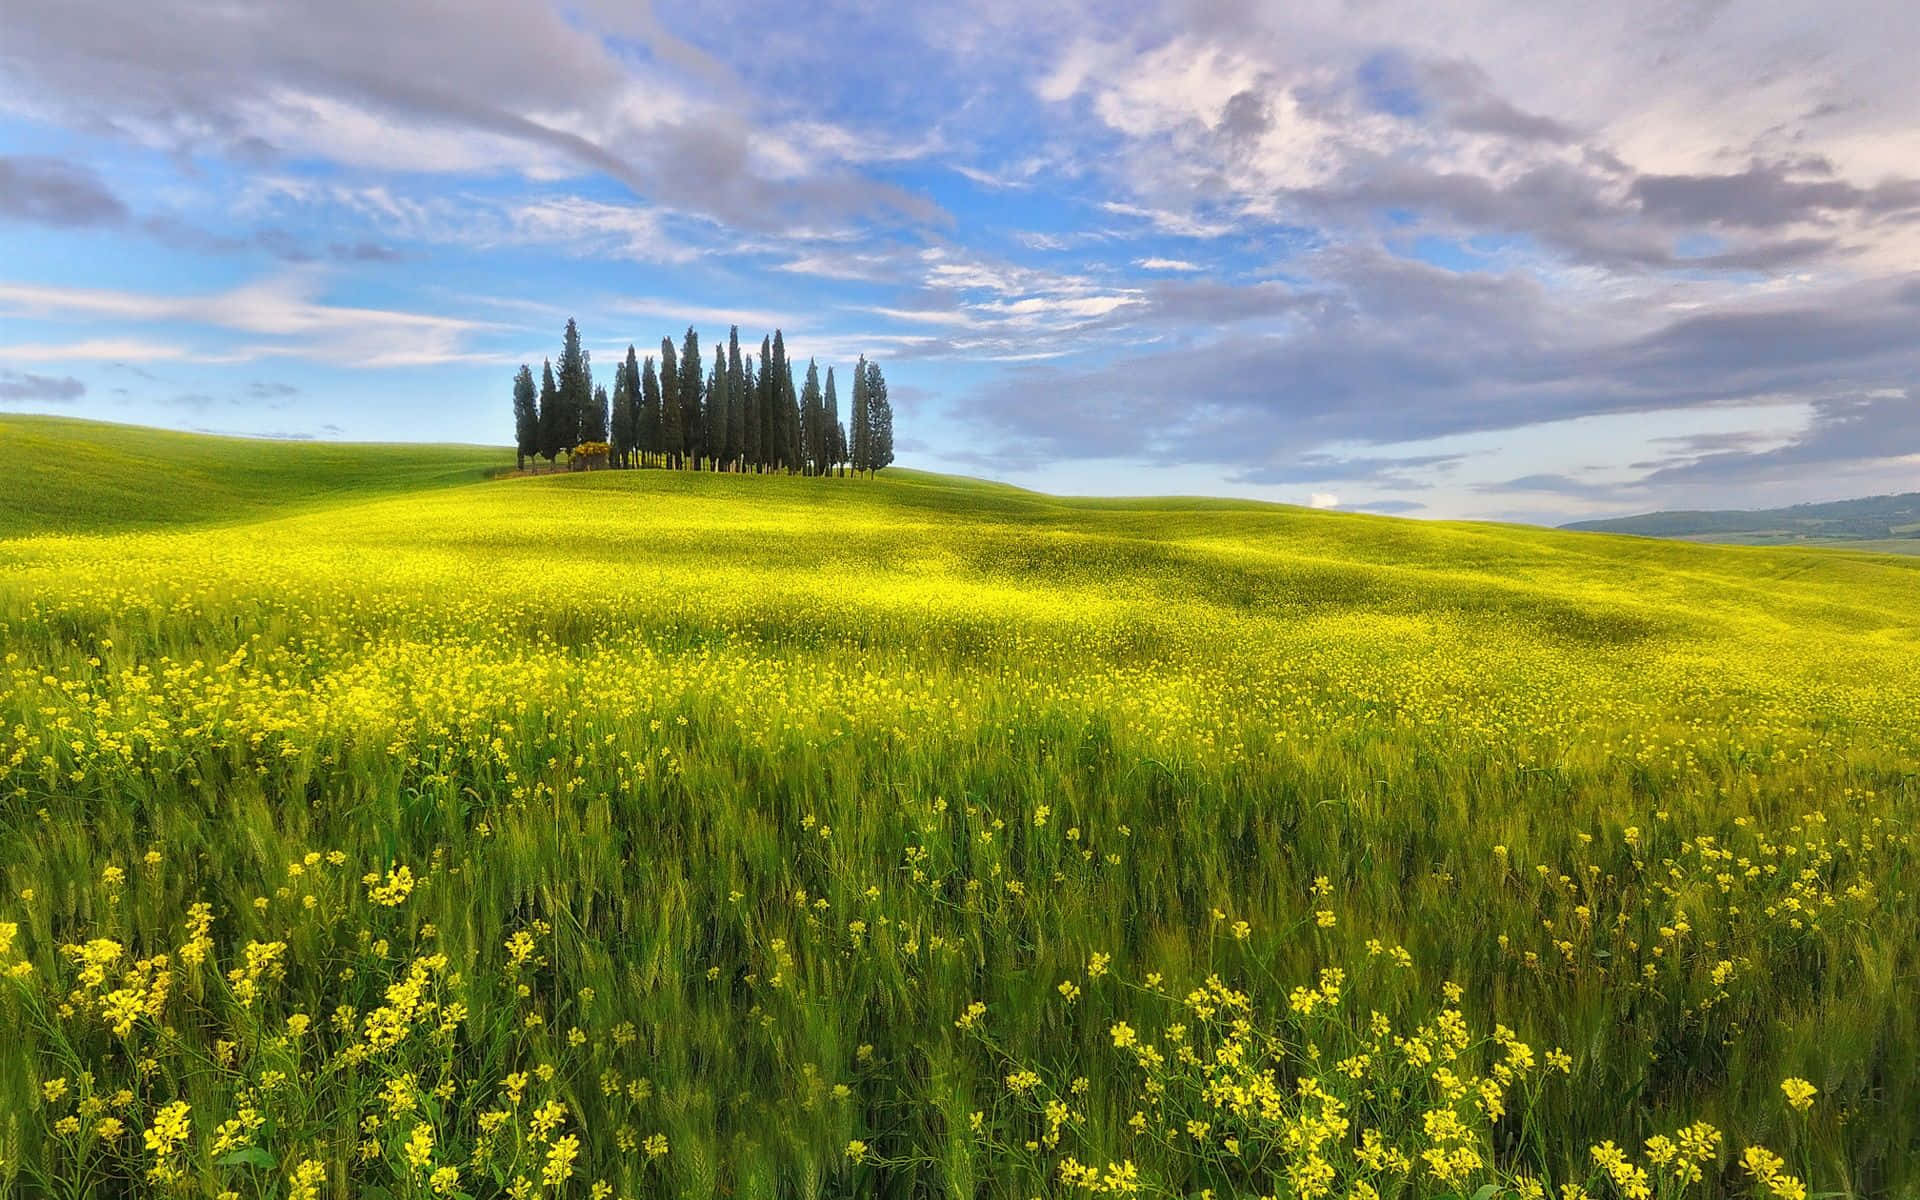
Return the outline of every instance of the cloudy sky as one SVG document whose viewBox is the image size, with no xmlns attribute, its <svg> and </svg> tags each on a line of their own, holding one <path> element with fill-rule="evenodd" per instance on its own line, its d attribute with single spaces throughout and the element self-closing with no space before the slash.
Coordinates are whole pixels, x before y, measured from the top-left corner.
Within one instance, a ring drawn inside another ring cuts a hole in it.
<svg viewBox="0 0 1920 1200">
<path fill-rule="evenodd" d="M 735 320 L 753 343 L 778 324 L 799 360 L 878 356 L 892 383 L 903 463 L 1069 492 L 1233 494 L 1392 513 L 1552 521 L 1665 507 L 1755 506 L 1920 488 L 1920 30 L 1909 0 L 1293 1 L 1278 3 L 688 4 L 593 0 L 0 0 L 0 407 L 231 432 L 357 439 L 509 441 L 511 371 L 552 353 L 571 314 L 600 362 L 695 324 L 707 346 Z"/>
</svg>

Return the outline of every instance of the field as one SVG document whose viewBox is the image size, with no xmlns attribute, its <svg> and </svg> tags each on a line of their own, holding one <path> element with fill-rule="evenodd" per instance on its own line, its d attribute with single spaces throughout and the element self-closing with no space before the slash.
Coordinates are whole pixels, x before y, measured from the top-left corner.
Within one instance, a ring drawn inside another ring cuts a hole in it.
<svg viewBox="0 0 1920 1200">
<path fill-rule="evenodd" d="M 422 450 L 404 494 L 257 498 L 136 532 L 108 505 L 0 545 L 0 1192 L 19 1195 L 893 1197 L 1913 1196 L 1920 1193 L 1920 845 L 1920 559 L 1699 545 L 1201 501 L 1074 501 L 906 471 L 852 481 L 620 471 L 439 486 L 485 465 Z M 68 495 L 106 485 L 88 454 L 54 448 Z M 0 491 L 14 535 L 29 496 Z M 216 460 L 258 448 L 215 442 L 193 452 Z"/>
</svg>

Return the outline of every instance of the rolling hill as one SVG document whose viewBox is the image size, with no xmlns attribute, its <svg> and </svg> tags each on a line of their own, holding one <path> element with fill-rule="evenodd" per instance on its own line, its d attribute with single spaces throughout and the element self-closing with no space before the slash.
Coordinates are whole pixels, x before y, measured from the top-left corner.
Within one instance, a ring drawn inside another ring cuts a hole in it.
<svg viewBox="0 0 1920 1200">
<path fill-rule="evenodd" d="M 1920 1182 L 1919 1037 L 1920 843 L 1914 832 L 1920 729 L 1920 560 L 1389 518 L 1234 501 L 1070 499 L 913 471 L 852 480 L 643 471 L 480 479 L 491 451 L 326 447 L 346 487 L 288 446 L 296 487 L 259 480 L 256 443 L 171 437 L 164 449 L 207 482 L 165 525 L 129 531 L 115 506 L 36 500 L 47 532 L 0 539 L 0 1029 L 0 1192 L 139 1195 L 158 1168 L 209 1194 L 563 1196 L 1608 1196 L 1623 1171 L 1663 1171 L 1661 1196 L 1749 1197 L 1749 1163 L 1770 1163 L 1769 1195 L 1912 1196 Z M 113 429 L 52 425 L 37 446 L 66 490 L 105 495 L 125 460 Z"/>
<path fill-rule="evenodd" d="M 468 446 L 327 443 L 220 437 L 49 416 L 0 415 L 0 539 L 40 532 L 103 532 L 241 521 L 273 514 L 482 479 L 512 464 L 510 450 Z"/>
</svg>

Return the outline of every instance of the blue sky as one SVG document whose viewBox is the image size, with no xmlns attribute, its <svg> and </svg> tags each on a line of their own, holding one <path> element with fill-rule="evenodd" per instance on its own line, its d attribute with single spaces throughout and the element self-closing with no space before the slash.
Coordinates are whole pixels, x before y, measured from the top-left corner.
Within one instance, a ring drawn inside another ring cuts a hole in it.
<svg viewBox="0 0 1920 1200">
<path fill-rule="evenodd" d="M 1920 97 L 1909 81 L 1920 30 L 1901 3 L 1618 3 L 1017 4 L 784 6 L 424 0 L 132 4 L 127 0 L 14 0 L 0 62 L 0 407 L 208 430 L 319 438 L 505 442 L 513 369 L 555 352 L 566 317 L 577 317 L 598 362 L 696 326 L 709 349 L 736 320 L 748 345 L 779 325 L 793 355 L 844 368 L 862 352 L 884 363 L 897 409 L 901 462 L 1066 492 L 1229 494 L 1414 515 L 1555 521 L 1664 507 L 1758 506 L 1919 487 Z"/>
</svg>

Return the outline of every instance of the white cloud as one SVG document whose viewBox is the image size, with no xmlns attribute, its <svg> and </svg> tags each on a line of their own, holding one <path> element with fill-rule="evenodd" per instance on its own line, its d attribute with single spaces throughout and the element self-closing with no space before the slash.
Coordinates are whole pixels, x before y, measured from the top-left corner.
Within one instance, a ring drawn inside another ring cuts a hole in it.
<svg viewBox="0 0 1920 1200">
<path fill-rule="evenodd" d="M 1203 270 L 1202 266 L 1186 260 L 1156 257 L 1135 260 L 1135 265 L 1145 270 L 1153 271 L 1196 272 Z"/>
<path fill-rule="evenodd" d="M 484 323 L 439 315 L 325 304 L 314 300 L 323 279 L 309 270 L 254 281 L 223 292 L 200 295 L 176 295 L 0 283 L 0 312 L 37 318 L 110 320 L 191 327 L 210 327 L 277 340 L 238 343 L 211 353 L 162 346 L 156 354 L 153 343 L 109 338 L 75 343 L 76 347 L 127 351 L 85 356 L 136 359 L 176 358 L 229 361 L 268 356 L 300 357 L 336 366 L 371 368 L 489 360 L 466 349 L 469 336 L 489 327 Z M 31 358 L 36 347 L 25 347 L 16 357 Z"/>
</svg>

